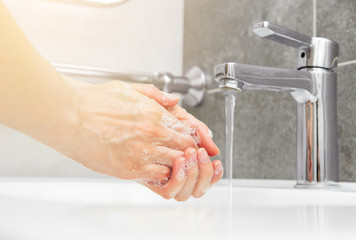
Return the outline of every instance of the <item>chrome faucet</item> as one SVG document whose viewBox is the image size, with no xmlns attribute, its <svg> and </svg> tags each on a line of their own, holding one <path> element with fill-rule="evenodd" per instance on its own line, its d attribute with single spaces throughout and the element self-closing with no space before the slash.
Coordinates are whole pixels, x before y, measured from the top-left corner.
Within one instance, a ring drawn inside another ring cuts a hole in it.
<svg viewBox="0 0 356 240">
<path fill-rule="evenodd" d="M 233 63 L 225 63 L 215 66 L 215 79 L 219 84 L 219 88 L 228 88 L 240 91 L 247 89 L 278 91 L 288 92 L 297 101 L 297 182 L 296 187 L 306 188 L 311 187 L 338 187 L 338 157 L 337 134 L 337 77 L 333 69 L 338 65 L 338 53 L 339 47 L 337 43 L 326 38 L 310 37 L 265 21 L 254 25 L 254 32 L 260 36 L 299 49 L 297 70 L 291 70 Z"/>
</svg>

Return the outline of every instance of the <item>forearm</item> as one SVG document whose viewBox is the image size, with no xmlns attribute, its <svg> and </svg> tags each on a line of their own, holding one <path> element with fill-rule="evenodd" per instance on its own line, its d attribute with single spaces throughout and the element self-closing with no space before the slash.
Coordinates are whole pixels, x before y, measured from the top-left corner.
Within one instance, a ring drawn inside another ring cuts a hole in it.
<svg viewBox="0 0 356 240">
<path fill-rule="evenodd" d="M 55 134 L 58 129 L 58 125 L 63 124 L 71 117 L 69 111 L 71 104 L 71 87 L 55 69 L 44 59 L 35 50 L 0 0 L 0 84 L 0 123 L 20 131 L 44 143 L 53 147 L 54 144 L 49 136 Z"/>
</svg>

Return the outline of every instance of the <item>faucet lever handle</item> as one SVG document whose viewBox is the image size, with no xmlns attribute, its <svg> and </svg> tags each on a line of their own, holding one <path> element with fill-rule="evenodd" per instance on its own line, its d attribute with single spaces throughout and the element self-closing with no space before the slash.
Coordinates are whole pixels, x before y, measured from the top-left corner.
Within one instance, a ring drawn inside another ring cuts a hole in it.
<svg viewBox="0 0 356 240">
<path fill-rule="evenodd" d="M 267 21 L 263 21 L 254 25 L 254 30 L 253 28 L 254 33 L 255 33 L 260 36 L 289 46 L 296 48 L 307 48 L 311 47 L 312 39 L 311 37 L 282 27 L 271 23 Z"/>
</svg>

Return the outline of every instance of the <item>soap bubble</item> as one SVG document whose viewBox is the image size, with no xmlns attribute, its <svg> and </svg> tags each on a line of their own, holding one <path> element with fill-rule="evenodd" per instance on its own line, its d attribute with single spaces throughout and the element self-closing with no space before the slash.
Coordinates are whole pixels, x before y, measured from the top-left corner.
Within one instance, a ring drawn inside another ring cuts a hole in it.
<svg viewBox="0 0 356 240">
<path fill-rule="evenodd" d="M 150 160 L 149 159 L 149 153 L 150 153 L 148 149 L 143 149 L 142 154 L 142 159 L 146 161 Z"/>
<path fill-rule="evenodd" d="M 197 161 L 193 161 L 190 159 L 186 161 L 185 164 L 185 168 L 186 174 L 188 170 L 197 165 Z"/>
<path fill-rule="evenodd" d="M 182 122 L 166 113 L 162 115 L 161 124 L 166 128 L 174 130 L 186 136 L 189 136 L 193 138 L 197 145 L 201 144 L 200 143 L 200 137 L 198 133 L 197 129 L 188 126 Z"/>
<path fill-rule="evenodd" d="M 178 181 L 181 182 L 182 182 L 185 176 L 185 170 L 181 168 L 178 173 L 177 176 L 176 175 Z"/>
</svg>

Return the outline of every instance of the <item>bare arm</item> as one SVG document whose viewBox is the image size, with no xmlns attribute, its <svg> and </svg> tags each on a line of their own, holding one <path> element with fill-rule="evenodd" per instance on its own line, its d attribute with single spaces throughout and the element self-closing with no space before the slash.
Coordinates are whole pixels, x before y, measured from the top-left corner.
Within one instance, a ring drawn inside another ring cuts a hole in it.
<svg viewBox="0 0 356 240">
<path fill-rule="evenodd" d="M 164 106 L 168 108 L 175 106 L 178 98 L 166 98 L 163 93 L 151 86 L 132 85 L 118 81 L 95 85 L 83 83 L 68 78 L 61 75 L 35 50 L 0 0 L 0 123 L 22 132 L 95 171 L 120 178 L 158 182 L 170 179 L 175 166 L 181 167 L 183 159 L 192 158 L 196 163 L 192 169 L 187 175 L 183 184 L 189 186 L 190 191 L 178 196 L 177 200 L 185 200 L 191 195 L 200 197 L 203 190 L 220 179 L 222 173 L 213 178 L 214 169 L 217 165 L 207 161 L 198 171 L 198 159 L 207 159 L 207 156 L 199 157 L 197 151 L 198 145 L 190 135 L 180 129 L 171 128 L 162 123 L 162 119 L 168 119 L 178 122 L 182 119 L 189 124 L 182 124 L 183 128 L 191 126 L 196 126 L 201 135 L 203 146 L 212 156 L 219 151 L 211 139 L 203 140 L 208 136 L 207 126 L 181 111 L 168 111 Z M 169 187 L 156 193 L 164 196 L 171 196 Z M 205 180 L 197 182 L 198 177 Z M 193 153 L 187 155 L 188 150 Z"/>
<path fill-rule="evenodd" d="M 57 143 L 52 141 L 53 139 L 48 137 L 48 133 L 61 135 L 55 131 L 59 130 L 58 125 L 65 124 L 71 121 L 72 113 L 70 112 L 72 108 L 68 107 L 73 103 L 70 94 L 70 86 L 63 78 L 49 63 L 38 54 L 32 46 L 7 10 L 2 2 L 0 2 L 0 84 L 0 122 L 10 127 L 20 131 L 52 147 Z"/>
</svg>

